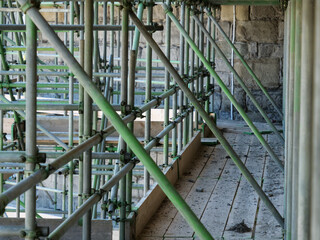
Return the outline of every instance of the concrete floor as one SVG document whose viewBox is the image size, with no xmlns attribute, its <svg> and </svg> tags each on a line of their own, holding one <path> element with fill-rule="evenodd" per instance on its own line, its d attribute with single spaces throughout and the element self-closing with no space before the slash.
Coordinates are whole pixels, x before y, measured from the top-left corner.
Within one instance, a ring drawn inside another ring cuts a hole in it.
<svg viewBox="0 0 320 240">
<path fill-rule="evenodd" d="M 194 160 L 194 167 L 185 173 L 183 177 L 176 185 L 177 190 L 181 194 L 215 239 L 282 239 L 283 235 L 281 227 L 262 202 L 251 186 L 242 175 L 236 166 L 226 153 L 221 145 L 214 146 L 203 146 L 199 151 L 198 157 Z M 255 136 L 244 134 L 246 131 L 241 124 L 233 128 L 237 130 L 224 133 L 225 137 L 227 138 L 256 180 L 262 187 L 280 213 L 283 214 L 284 192 L 284 174 L 274 161 L 268 155 Z M 198 239 L 192 230 L 167 198 L 153 218 L 145 228 L 139 239 L 144 240 L 177 239 L 177 240 Z M 283 146 L 280 140 L 273 134 L 266 134 L 264 136 L 281 160 L 283 157 Z M 251 230 L 244 233 L 239 233 L 230 230 L 233 226 L 243 221 Z"/>
</svg>

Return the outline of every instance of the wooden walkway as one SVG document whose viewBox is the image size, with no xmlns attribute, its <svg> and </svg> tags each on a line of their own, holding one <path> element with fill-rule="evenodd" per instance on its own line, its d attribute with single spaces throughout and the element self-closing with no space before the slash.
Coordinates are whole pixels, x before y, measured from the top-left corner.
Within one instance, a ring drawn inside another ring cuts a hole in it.
<svg viewBox="0 0 320 240">
<path fill-rule="evenodd" d="M 261 240 L 268 239 L 282 239 L 282 229 L 260 199 L 251 186 L 242 175 L 236 166 L 226 153 L 221 145 L 214 146 L 205 146 L 203 145 L 199 151 L 198 158 L 194 160 L 194 167 L 187 172 L 183 176 L 176 185 L 176 188 L 185 199 L 195 213 L 201 220 L 215 239 L 257 239 Z M 224 134 L 256 180 L 263 188 L 280 213 L 283 214 L 284 192 L 284 174 L 270 158 L 255 136 L 241 133 L 235 133 L 229 132 Z M 175 240 L 198 239 L 192 230 L 167 198 L 153 218 L 145 228 L 139 239 L 144 240 L 177 239 Z M 281 159 L 283 158 L 283 146 L 274 134 L 263 135 Z M 229 229 L 243 221 L 251 229 L 249 232 L 239 233 Z"/>
</svg>

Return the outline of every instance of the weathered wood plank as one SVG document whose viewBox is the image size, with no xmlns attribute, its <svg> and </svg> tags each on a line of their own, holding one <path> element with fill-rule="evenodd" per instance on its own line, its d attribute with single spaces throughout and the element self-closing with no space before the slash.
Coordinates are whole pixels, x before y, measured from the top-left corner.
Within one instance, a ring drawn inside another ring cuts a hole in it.
<svg viewBox="0 0 320 240">
<path fill-rule="evenodd" d="M 147 225 L 144 230 L 141 236 L 163 236 L 174 218 L 178 212 L 172 203 L 166 197 L 161 206 L 154 216 Z M 198 155 L 199 157 L 194 161 L 193 166 L 190 170 L 185 172 L 183 175 L 175 185 L 176 189 L 183 198 L 185 198 L 194 184 L 199 175 L 209 159 L 214 148 L 206 146 L 201 146 Z"/>
<path fill-rule="evenodd" d="M 138 209 L 136 221 L 136 227 L 135 234 L 136 232 L 136 237 L 139 236 L 142 231 L 151 218 L 155 213 L 160 206 L 165 197 L 165 195 L 159 186 L 160 185 L 156 185 L 153 189 L 151 189 L 145 197 L 141 199 L 137 205 Z M 169 181 L 174 185 L 177 180 L 180 173 L 181 176 L 184 172 L 190 165 L 194 159 L 196 153 L 200 146 L 201 133 L 199 131 L 189 143 L 184 150 L 181 155 L 180 159 L 176 160 L 170 168 L 166 170 L 165 174 Z"/>
<path fill-rule="evenodd" d="M 240 176 L 240 172 L 237 167 L 229 157 L 227 163 L 221 176 L 209 200 L 205 210 L 201 219 L 203 223 L 207 228 L 214 238 L 219 238 L 222 236 L 229 213 L 234 196 Z"/>
<path fill-rule="evenodd" d="M 200 218 L 213 191 L 223 170 L 226 163 L 226 158 L 222 159 L 221 158 L 221 154 L 216 154 L 220 151 L 215 151 L 215 155 L 214 153 L 207 162 L 205 167 L 196 181 L 188 195 L 186 201 L 197 216 Z M 189 237 L 193 236 L 194 232 L 191 228 L 183 218 L 179 212 L 174 219 L 164 237 L 180 236 Z M 225 153 L 221 150 L 222 154 Z M 222 160 L 216 160 L 220 159 Z"/>
<path fill-rule="evenodd" d="M 227 225 L 226 230 L 223 235 L 224 238 L 229 239 L 246 239 L 251 238 L 253 232 L 239 233 L 232 231 L 227 230 L 235 225 L 240 223 L 244 220 L 245 223 L 249 228 L 254 229 L 255 217 L 257 209 L 258 200 L 258 196 L 252 187 L 246 179 L 242 176 L 240 185 L 236 195 L 228 221 Z M 265 159 L 264 152 L 257 152 L 257 146 L 252 146 L 250 143 L 250 148 L 246 162 L 246 166 L 258 183 L 260 183 L 262 176 L 264 167 Z M 254 135 L 250 138 L 254 141 Z"/>
<path fill-rule="evenodd" d="M 284 193 L 284 174 L 279 168 L 275 162 L 267 155 L 266 162 L 266 168 L 264 177 L 263 188 L 264 190 L 281 215 L 283 213 Z M 255 233 L 254 237 L 257 239 L 282 239 L 283 235 L 283 231 L 281 227 L 266 207 L 261 202 L 259 212 L 257 218 L 257 224 Z M 268 141 L 275 150 L 282 156 L 281 151 L 282 145 L 276 139 L 274 135 L 269 135 Z"/>
</svg>

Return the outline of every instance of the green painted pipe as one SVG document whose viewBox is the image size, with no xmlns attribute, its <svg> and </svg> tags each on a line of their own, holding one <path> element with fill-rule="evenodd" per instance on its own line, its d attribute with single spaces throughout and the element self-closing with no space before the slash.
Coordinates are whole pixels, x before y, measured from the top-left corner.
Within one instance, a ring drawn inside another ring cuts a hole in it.
<svg viewBox="0 0 320 240">
<path fill-rule="evenodd" d="M 229 45 L 234 51 L 239 58 L 242 63 L 252 77 L 260 88 L 264 94 L 266 96 L 273 106 L 278 113 L 281 118 L 283 119 L 283 114 L 282 112 L 270 95 L 261 82 L 250 67 L 245 60 L 241 54 L 230 40 L 224 31 L 219 24 L 208 10 L 207 13 L 209 17 L 214 23 L 217 28 L 220 32 Z"/>
<path fill-rule="evenodd" d="M 139 21 L 133 12 L 130 12 L 130 16 L 133 21 L 139 29 L 151 46 L 168 70 L 173 78 L 183 91 L 204 120 L 210 129 L 214 134 L 217 138 L 226 151 L 252 186 L 270 211 L 274 215 L 276 219 L 283 228 L 284 226 L 284 221 L 282 217 L 272 203 L 268 197 L 264 192 L 246 167 L 235 152 L 218 128 L 212 118 L 207 114 L 205 110 L 202 106 L 197 100 L 193 93 L 189 89 L 174 67 L 172 65 L 167 58 L 155 41 L 151 37 L 141 21 Z M 188 222 L 198 235 L 198 233 L 192 224 L 187 220 Z"/>
<path fill-rule="evenodd" d="M 273 131 L 284 144 L 284 139 L 267 115 L 265 111 L 262 108 L 257 101 L 254 96 L 241 78 L 235 70 L 234 68 L 228 60 L 227 58 L 219 47 L 215 42 L 213 38 L 211 38 L 210 34 L 205 28 L 199 19 L 196 15 L 193 15 L 193 17 L 201 29 L 205 34 L 208 40 L 208 41 L 212 43 L 215 49 L 219 54 L 220 55 L 227 66 L 234 75 L 236 79 L 242 88 L 244 90 L 260 113 L 261 115 L 272 129 Z"/>
<path fill-rule="evenodd" d="M 264 147 L 270 155 L 272 159 L 276 162 L 282 171 L 284 170 L 284 166 L 280 160 L 260 133 L 259 131 L 250 119 L 241 106 L 236 100 L 227 87 L 215 71 L 202 53 L 193 41 L 186 32 L 177 19 L 166 4 L 163 4 L 163 7 L 167 15 L 168 14 L 169 15 L 171 19 L 175 24 L 178 29 L 184 36 L 188 42 L 190 46 L 195 52 L 196 54 L 201 60 L 204 65 L 215 79 L 218 84 L 221 88 L 221 89 L 226 95 L 235 107 L 246 122 L 251 129 L 253 131 L 260 142 Z"/>
<path fill-rule="evenodd" d="M 209 233 L 180 195 L 178 193 L 153 160 L 147 153 L 136 138 L 127 127 L 118 114 L 113 109 L 109 102 L 103 96 L 100 91 L 90 79 L 76 60 L 70 53 L 43 17 L 35 7 L 30 7 L 26 12 L 41 31 L 48 38 L 50 42 L 74 73 L 87 92 L 97 104 L 108 118 L 129 146 L 155 179 L 164 192 L 195 231 L 197 235 L 203 239 L 213 239 Z M 26 5 L 26 0 L 18 0 L 21 5 Z"/>
</svg>

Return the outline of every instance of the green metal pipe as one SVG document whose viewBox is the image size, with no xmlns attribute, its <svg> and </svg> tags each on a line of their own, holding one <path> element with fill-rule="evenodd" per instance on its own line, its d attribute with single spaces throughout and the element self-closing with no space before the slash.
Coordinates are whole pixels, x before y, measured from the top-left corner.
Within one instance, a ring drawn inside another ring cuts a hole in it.
<svg viewBox="0 0 320 240">
<path fill-rule="evenodd" d="M 152 96 L 151 92 L 152 86 L 152 50 L 148 43 L 147 42 L 146 51 L 146 59 L 147 57 L 146 66 L 146 77 L 145 98 L 145 102 L 149 102 L 150 101 Z M 145 145 L 147 145 L 151 139 L 151 110 L 146 111 L 145 126 Z M 144 168 L 144 195 L 145 197 L 147 193 L 150 188 L 150 175 L 146 168 Z M 147 24 L 151 24 L 152 23 L 153 11 L 152 0 L 148 0 L 147 15 Z M 149 151 L 148 154 L 150 154 Z"/>
<path fill-rule="evenodd" d="M 27 42 L 26 61 L 27 65 L 26 72 L 27 70 L 26 79 L 27 84 L 26 99 L 26 125 L 28 126 L 26 129 L 26 151 L 27 159 L 25 168 L 26 172 L 26 177 L 28 177 L 32 174 L 35 169 L 36 163 L 37 149 L 37 145 L 36 128 L 37 130 L 36 117 L 37 113 L 36 110 L 37 88 L 36 89 L 37 79 L 37 74 L 36 76 L 37 68 L 36 56 L 37 36 L 37 28 L 29 17 L 26 17 L 27 31 Z M 25 197 L 25 207 L 26 211 L 25 220 L 25 227 L 27 234 L 25 237 L 26 240 L 32 240 L 36 237 L 34 233 L 36 230 L 37 225 L 36 222 L 36 189 L 34 185 L 26 192 Z"/>
<path fill-rule="evenodd" d="M 69 164 L 68 185 L 68 216 L 72 215 L 73 209 L 73 179 L 74 165 L 73 161 L 70 161 Z M 74 128 L 74 120 L 73 111 L 69 111 L 68 128 L 69 144 L 69 148 L 73 148 Z M 69 78 L 69 104 L 73 104 L 74 100 L 74 77 L 71 75 Z M 75 55 L 74 54 L 74 31 L 70 31 L 69 34 L 69 39 L 70 45 L 69 47 L 71 54 Z M 69 18 L 70 24 L 74 25 L 74 3 L 70 1 L 70 14 Z"/>
<path fill-rule="evenodd" d="M 241 106 L 236 100 L 229 90 L 220 78 L 202 53 L 182 27 L 179 22 L 170 10 L 166 4 L 163 4 L 163 8 L 165 9 L 166 14 L 168 14 L 173 22 L 174 22 L 176 26 L 183 34 L 186 40 L 187 40 L 191 47 L 199 57 L 206 68 L 207 68 L 211 75 L 213 75 L 218 83 L 222 90 L 233 104 L 243 118 L 254 133 L 260 142 L 264 147 L 270 155 L 273 160 L 277 163 L 281 170 L 284 170 L 284 167 L 282 163 L 274 152 L 256 127 L 247 115 L 244 110 Z"/>
<path fill-rule="evenodd" d="M 314 0 L 304 0 L 302 3 L 302 28 L 301 37 L 302 35 L 301 44 L 301 97 L 300 118 L 299 159 L 298 194 L 297 239 L 311 239 L 310 232 L 311 221 L 310 217 L 311 213 L 311 208 L 310 204 L 311 200 L 311 192 L 312 152 L 312 131 L 310 127 L 312 123 L 313 110 L 312 109 L 313 87 L 311 79 L 314 79 L 313 65 L 314 53 L 314 29 L 315 23 Z"/>
<path fill-rule="evenodd" d="M 297 239 L 297 231 L 298 227 L 297 223 L 298 215 L 298 210 L 299 204 L 298 206 L 299 188 L 298 184 L 299 174 L 299 148 L 300 134 L 299 136 L 300 130 L 300 100 L 301 78 L 301 33 L 302 27 L 301 20 L 302 0 L 295 0 L 296 4 L 296 11 L 295 16 L 296 20 L 295 41 L 295 56 L 294 63 L 295 67 L 294 74 L 294 103 L 293 101 L 294 106 L 293 127 L 294 130 L 293 135 L 293 159 L 292 157 L 293 165 L 293 186 L 292 209 L 292 239 Z"/>
<path fill-rule="evenodd" d="M 290 2 L 290 50 L 289 75 L 288 84 L 287 89 L 288 87 L 287 115 L 288 119 L 286 119 L 286 135 L 287 133 L 286 141 L 287 145 L 286 146 L 286 160 L 287 170 L 286 174 L 287 178 L 286 183 L 287 184 L 286 189 L 286 195 L 287 199 L 286 200 L 287 204 L 286 219 L 285 217 L 286 223 L 286 239 L 291 240 L 292 238 L 292 213 L 293 181 L 293 161 L 292 163 L 293 155 L 293 148 L 292 150 L 293 142 L 293 130 L 294 132 L 293 123 L 294 113 L 293 107 L 294 103 L 293 99 L 294 91 L 294 71 L 295 67 L 294 63 L 295 55 L 295 43 L 296 17 L 295 19 L 296 7 L 295 0 Z"/>
<path fill-rule="evenodd" d="M 183 148 L 186 147 L 187 144 L 190 138 L 189 137 L 189 126 L 190 116 L 188 112 L 188 116 L 185 119 L 183 126 Z M 189 53 L 190 49 L 189 44 L 185 44 L 185 48 L 184 52 L 185 52 L 184 71 L 185 76 L 188 76 L 189 74 Z M 185 24 L 188 35 L 190 31 L 190 6 L 188 5 L 186 5 Z M 188 98 L 185 95 L 183 100 L 185 106 L 189 106 Z"/>
<path fill-rule="evenodd" d="M 209 11 L 206 10 L 207 14 L 211 20 L 212 20 L 216 27 L 222 35 L 229 45 L 233 50 L 243 64 L 244 66 L 255 81 L 261 90 L 271 103 L 275 109 L 278 113 L 281 118 L 283 118 L 283 114 L 282 112 L 273 99 L 265 88 L 261 82 L 250 67 L 244 59 L 240 52 L 239 52 L 235 46 L 230 40 L 222 28 Z"/>
<path fill-rule="evenodd" d="M 85 41 L 84 50 L 84 70 L 92 83 L 93 57 L 93 22 L 94 18 L 93 11 L 94 0 L 85 0 L 84 16 L 85 20 L 85 28 L 84 37 Z M 92 149 L 88 149 L 88 150 L 84 152 L 83 159 L 83 196 L 85 201 L 90 197 L 91 193 L 91 177 L 92 153 Z M 92 100 L 89 94 L 85 91 L 84 94 L 84 137 L 85 139 L 89 138 L 92 134 L 92 125 L 93 121 L 92 108 Z M 83 224 L 82 233 L 83 239 L 87 240 L 91 239 L 91 218 L 92 212 L 90 209 L 83 217 Z M 83 85 L 82 85 L 84 89 L 87 88 Z"/>
<path fill-rule="evenodd" d="M 227 66 L 233 74 L 240 85 L 249 97 L 254 105 L 271 128 L 273 131 L 284 144 L 284 139 L 282 135 L 280 134 L 278 130 L 274 125 L 257 101 L 254 96 L 241 78 L 235 70 L 222 51 L 212 38 L 210 34 L 205 28 L 196 15 L 193 15 L 193 17 L 197 23 L 208 39 L 214 47 L 217 52 L 222 58 L 222 59 Z"/>
<path fill-rule="evenodd" d="M 80 145 L 85 139 L 84 138 L 84 116 L 83 111 L 79 111 L 79 141 Z M 84 66 L 85 53 L 84 50 L 84 31 L 80 31 L 80 39 L 79 43 L 80 49 L 80 64 L 83 68 Z M 78 193 L 83 192 L 83 157 L 82 155 L 79 159 L 79 176 Z M 82 104 L 84 103 L 84 90 L 83 86 L 79 83 L 79 103 Z M 84 2 L 80 2 L 80 24 L 84 24 Z M 79 195 L 78 200 L 78 206 L 80 206 L 83 202 L 82 195 Z"/>
<path fill-rule="evenodd" d="M 135 96 L 135 76 L 136 58 L 137 58 L 135 50 L 131 50 L 130 53 L 130 65 L 129 70 L 128 91 L 128 104 L 132 110 L 133 108 L 134 110 Z M 127 182 L 126 185 L 127 187 L 126 192 L 127 212 L 129 213 L 131 212 L 132 198 L 132 175 L 133 175 L 132 171 L 129 171 L 126 178 Z M 133 134 L 134 130 L 134 122 L 132 122 L 127 124 L 128 128 L 130 129 Z M 127 151 L 130 155 L 131 158 L 132 156 L 132 152 L 130 148 L 128 146 Z"/>
<path fill-rule="evenodd" d="M 135 164 L 131 162 L 127 164 L 115 175 L 104 185 L 99 189 L 101 190 L 97 192 L 90 196 L 90 198 L 85 202 L 67 219 L 54 230 L 48 237 L 49 240 L 61 239 L 61 238 L 66 232 L 72 226 L 87 212 L 88 212 L 95 203 L 99 202 L 103 195 L 107 192 L 122 178 L 131 170 L 132 170 L 135 165 Z"/>
<path fill-rule="evenodd" d="M 189 124 L 189 138 L 190 140 L 193 136 L 194 130 L 194 112 L 192 112 L 190 113 Z M 191 51 L 190 62 L 190 76 L 194 76 L 195 74 L 195 55 L 194 51 Z M 190 35 L 193 41 L 195 41 L 196 30 L 195 29 L 195 22 L 193 18 L 191 18 L 191 24 Z M 189 88 L 191 92 L 194 92 L 194 82 L 190 82 L 192 83 L 189 83 Z M 167 15 L 165 16 L 169 19 L 171 18 Z M 189 44 L 188 45 L 189 47 Z"/>
<path fill-rule="evenodd" d="M 315 1 L 315 2 L 312 6 L 315 16 L 314 20 L 315 28 L 313 29 L 315 37 L 314 38 L 314 51 L 315 57 L 313 58 L 314 70 L 314 77 L 312 82 L 313 92 L 313 111 L 312 134 L 313 138 L 312 149 L 312 174 L 311 172 L 312 180 L 312 184 L 311 191 L 312 195 L 311 204 L 311 208 L 312 212 L 310 216 L 311 220 L 311 230 L 310 239 L 316 239 L 320 234 L 320 221 L 319 210 L 318 205 L 320 197 L 320 192 L 317 184 L 319 181 L 319 174 L 320 170 L 319 165 L 319 159 L 320 153 L 319 148 L 320 144 L 319 142 L 320 138 L 319 133 L 319 123 L 320 115 L 319 117 L 320 110 L 319 106 L 320 101 L 319 97 L 320 83 L 319 79 L 320 73 L 320 63 L 319 59 L 320 47 L 319 41 L 320 37 L 320 27 L 318 23 L 320 22 L 320 6 L 319 1 Z"/>
<path fill-rule="evenodd" d="M 58 36 L 55 35 L 54 32 L 36 8 L 32 7 L 27 10 L 27 14 L 31 17 L 37 26 L 45 36 L 50 36 L 49 41 L 56 49 L 60 55 L 70 67 L 86 90 L 94 100 L 98 104 L 114 126 L 131 148 L 136 155 L 147 168 L 152 175 L 169 198 L 182 214 L 196 232 L 199 237 L 203 239 L 213 239 L 205 228 L 197 218 L 190 208 L 183 199 L 177 192 L 152 159 L 146 152 L 135 137 L 127 127 L 116 112 L 112 108 L 110 104 L 91 81 L 78 63 L 61 42 Z M 25 4 L 25 0 L 18 0 L 21 5 Z M 130 16 L 134 13 L 130 12 Z"/>
<path fill-rule="evenodd" d="M 182 77 L 185 72 L 185 42 L 182 34 L 180 32 L 180 53 L 179 51 L 180 57 L 180 63 L 179 72 Z M 177 124 L 177 131 L 178 139 L 177 143 L 178 143 L 177 153 L 180 154 L 183 144 L 183 122 Z M 183 92 L 180 90 L 178 90 L 178 115 L 180 115 L 183 111 L 184 101 Z M 185 11 L 186 7 L 184 2 L 182 2 L 180 8 L 180 23 L 184 28 L 185 26 Z"/>
<path fill-rule="evenodd" d="M 142 23 L 138 20 L 133 12 L 130 12 L 130 16 L 134 22 L 151 46 L 163 63 L 168 69 L 176 82 L 188 97 L 190 101 L 205 121 L 210 129 L 218 139 L 229 155 L 249 182 L 266 205 L 279 223 L 283 228 L 284 224 L 284 220 L 279 213 L 270 200 L 264 192 L 240 159 L 235 152 L 213 121 L 202 106 L 197 100 L 193 94 L 175 69 L 168 60 L 162 51 L 156 43 L 148 33 L 148 31 L 144 28 Z M 182 214 L 190 225 L 195 230 L 196 234 L 199 234 L 199 229 L 202 228 L 201 226 L 195 227 L 192 221 L 182 213 Z M 176 203 L 170 197 L 168 198 L 174 203 Z M 190 42 L 188 41 L 191 46 Z"/>
</svg>

